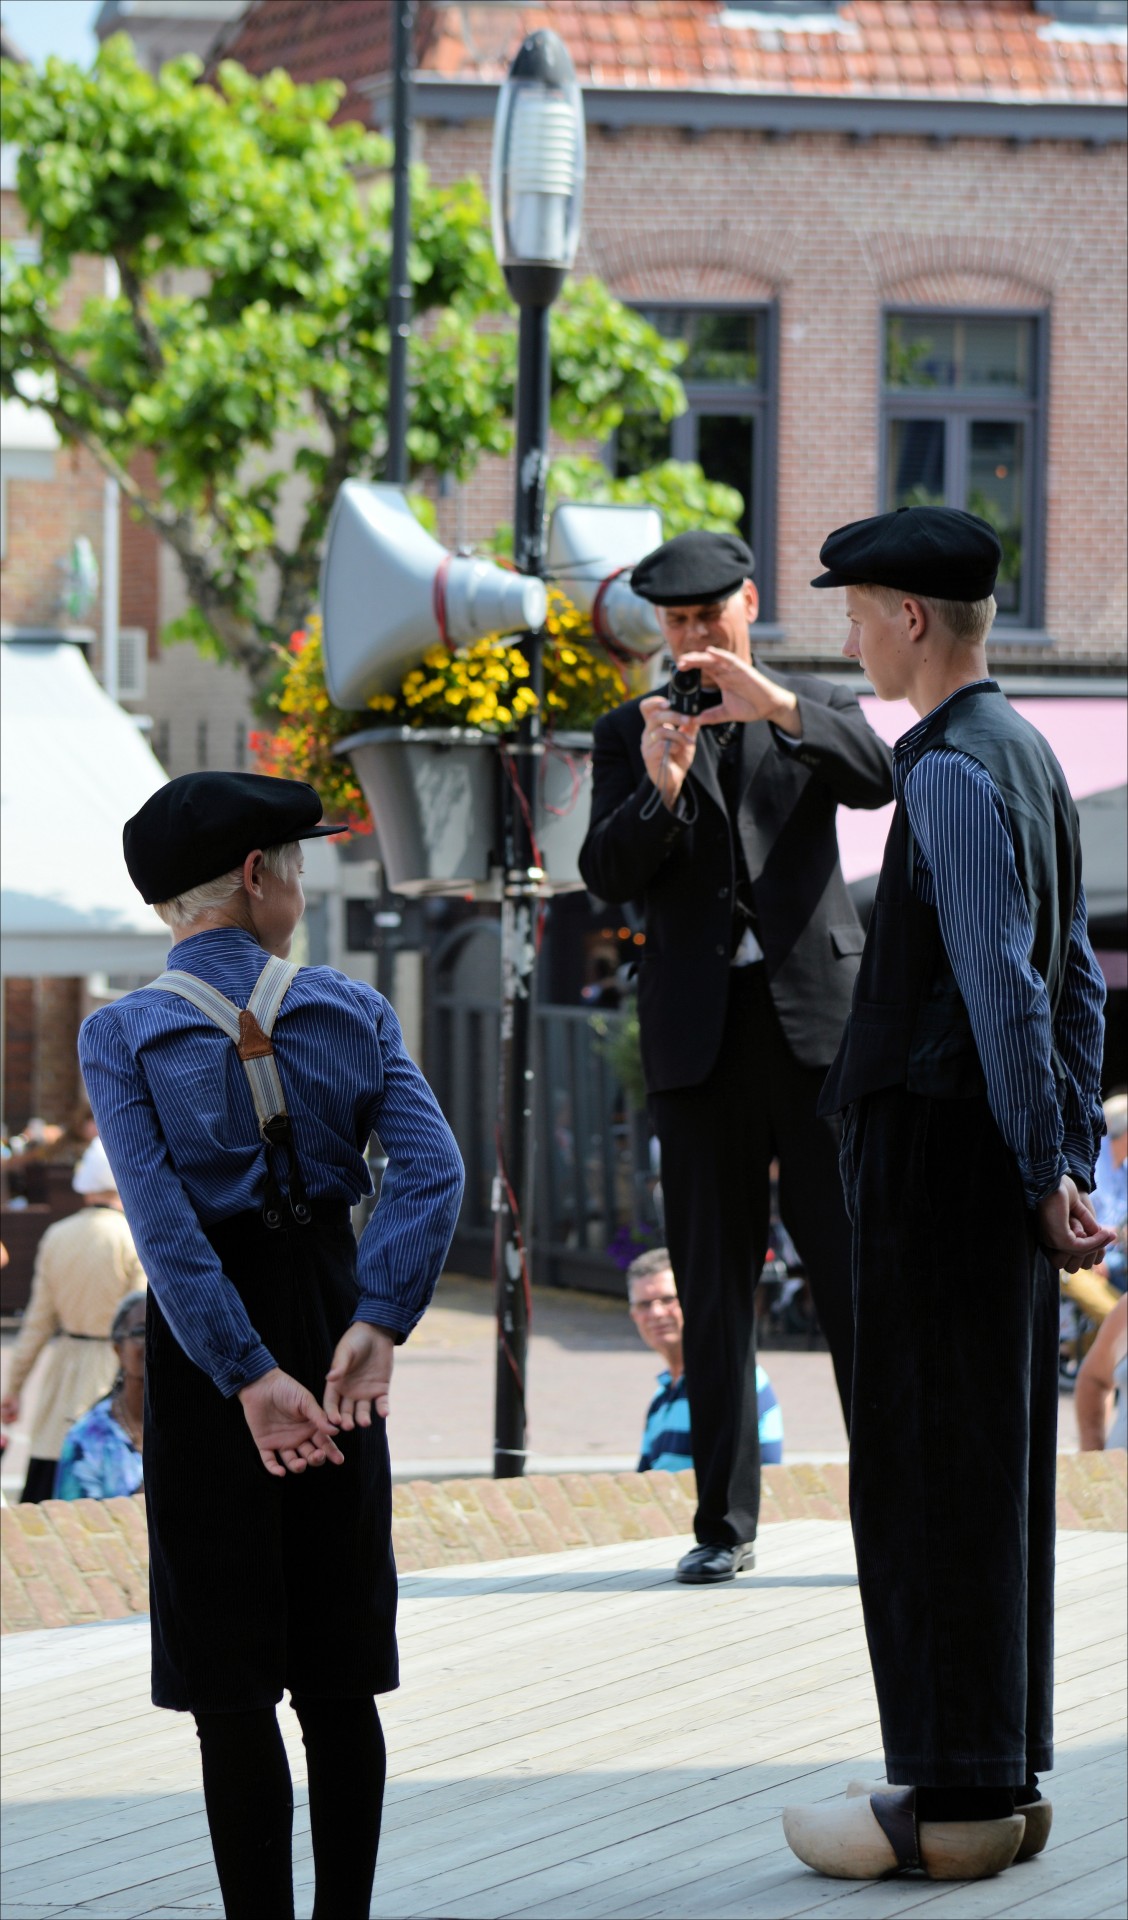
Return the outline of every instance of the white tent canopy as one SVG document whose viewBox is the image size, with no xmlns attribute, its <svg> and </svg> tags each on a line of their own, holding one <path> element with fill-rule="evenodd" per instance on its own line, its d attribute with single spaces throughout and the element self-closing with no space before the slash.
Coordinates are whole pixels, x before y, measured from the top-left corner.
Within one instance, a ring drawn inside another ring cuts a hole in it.
<svg viewBox="0 0 1128 1920">
<path fill-rule="evenodd" d="M 130 717 L 104 693 L 88 666 L 80 646 L 64 640 L 5 639 L 0 648 L 0 972 L 7 976 L 80 976 L 96 972 L 133 973 L 162 971 L 170 934 L 134 890 L 123 862 L 121 825 L 166 781 L 165 773 Z"/>
</svg>

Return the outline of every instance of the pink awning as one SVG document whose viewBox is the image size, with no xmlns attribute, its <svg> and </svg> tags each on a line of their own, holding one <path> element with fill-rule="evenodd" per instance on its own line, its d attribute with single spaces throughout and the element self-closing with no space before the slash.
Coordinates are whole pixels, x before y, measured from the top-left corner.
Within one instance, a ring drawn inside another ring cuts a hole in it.
<svg viewBox="0 0 1128 1920">
<path fill-rule="evenodd" d="M 1012 701 L 1013 707 L 1043 733 L 1061 764 L 1075 800 L 1128 783 L 1128 701 L 1119 697 L 1081 695 L 1068 698 L 1018 697 Z M 891 805 L 873 813 L 839 808 L 838 835 L 843 872 L 848 883 L 879 871 L 893 809 Z M 862 694 L 859 701 L 873 729 L 892 746 L 918 719 L 908 702 L 882 702 L 871 694 Z"/>
</svg>

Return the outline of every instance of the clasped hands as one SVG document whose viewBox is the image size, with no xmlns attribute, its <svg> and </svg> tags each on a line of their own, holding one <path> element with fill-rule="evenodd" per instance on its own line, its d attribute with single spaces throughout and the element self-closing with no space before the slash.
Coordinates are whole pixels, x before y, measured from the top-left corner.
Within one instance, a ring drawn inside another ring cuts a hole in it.
<svg viewBox="0 0 1128 1920">
<path fill-rule="evenodd" d="M 1101 1226 L 1086 1199 L 1070 1176 L 1063 1176 L 1057 1187 L 1039 1201 L 1036 1209 L 1040 1242 L 1044 1250 L 1061 1271 L 1072 1273 L 1098 1264 L 1107 1248 L 1116 1238 L 1115 1231 Z"/>
<path fill-rule="evenodd" d="M 370 1427 L 374 1417 L 387 1417 L 395 1345 L 389 1333 L 365 1323 L 353 1322 L 337 1344 L 326 1380 L 322 1405 L 296 1378 L 275 1367 L 238 1393 L 253 1440 L 266 1470 L 278 1478 L 327 1463 L 341 1465 L 345 1457 L 336 1443 L 337 1432 Z"/>
<path fill-rule="evenodd" d="M 673 808 L 695 755 L 697 735 L 701 727 L 765 719 L 796 738 L 802 730 L 796 695 L 765 677 L 755 666 L 725 649 L 713 647 L 681 654 L 677 661 L 678 671 L 696 668 L 707 675 L 723 699 L 696 717 L 683 716 L 672 709 L 664 695 L 653 695 L 639 703 L 644 725 L 641 747 L 646 772 L 668 808 Z"/>
</svg>

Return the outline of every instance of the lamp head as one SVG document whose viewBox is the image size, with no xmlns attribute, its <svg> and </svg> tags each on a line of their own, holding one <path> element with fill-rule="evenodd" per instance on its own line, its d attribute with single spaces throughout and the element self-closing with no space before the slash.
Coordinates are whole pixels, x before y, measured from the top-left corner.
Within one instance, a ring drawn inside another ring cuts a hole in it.
<svg viewBox="0 0 1128 1920">
<path fill-rule="evenodd" d="M 491 181 L 494 247 L 513 297 L 519 305 L 549 305 L 574 262 L 578 244 L 585 165 L 585 141 L 582 96 L 568 51 L 557 34 L 544 28 L 528 36 L 517 53 L 500 93 L 495 121 Z"/>
</svg>

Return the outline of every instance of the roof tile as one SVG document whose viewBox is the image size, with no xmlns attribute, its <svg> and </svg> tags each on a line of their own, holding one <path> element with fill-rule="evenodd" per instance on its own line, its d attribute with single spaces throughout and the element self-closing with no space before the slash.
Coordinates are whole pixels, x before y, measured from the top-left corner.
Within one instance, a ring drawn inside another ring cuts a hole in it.
<svg viewBox="0 0 1128 1920">
<path fill-rule="evenodd" d="M 1017 101 L 1122 103 L 1128 95 L 1125 45 L 1048 40 L 1039 34 L 1044 22 L 1027 0 L 842 0 L 838 33 L 790 32 L 785 19 L 765 31 L 753 25 L 722 24 L 722 0 L 553 0 L 551 5 L 490 0 L 418 0 L 416 58 L 420 71 L 464 80 L 499 81 L 523 36 L 541 26 L 552 26 L 569 46 L 581 84 L 665 87 L 710 87 L 807 94 L 879 92 L 950 98 L 992 97 Z M 298 81 L 335 76 L 347 86 L 340 118 L 369 117 L 363 82 L 390 70 L 392 8 L 365 0 L 253 0 L 221 37 L 218 51 L 259 73 L 284 65 Z"/>
</svg>

